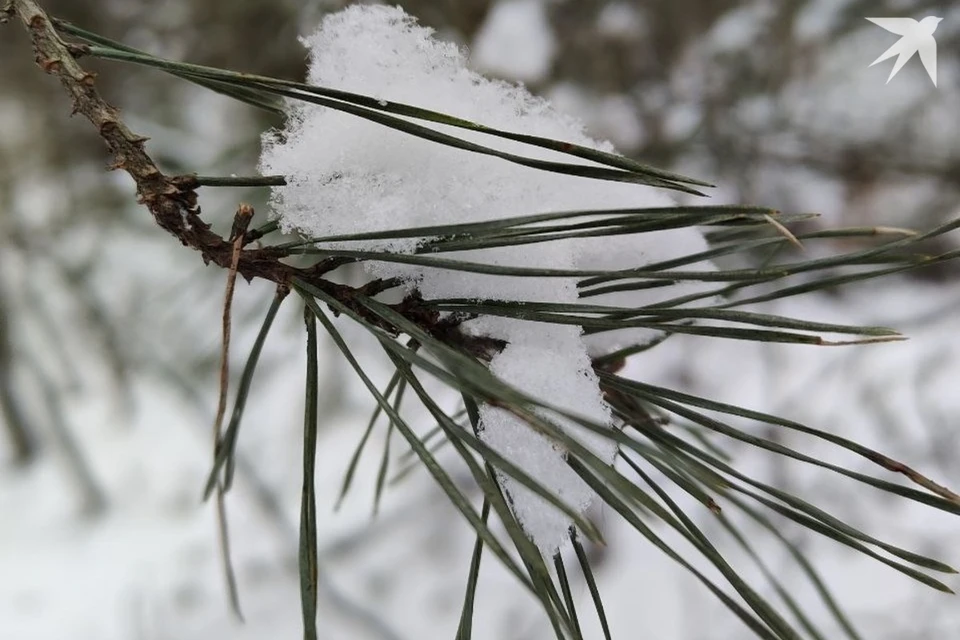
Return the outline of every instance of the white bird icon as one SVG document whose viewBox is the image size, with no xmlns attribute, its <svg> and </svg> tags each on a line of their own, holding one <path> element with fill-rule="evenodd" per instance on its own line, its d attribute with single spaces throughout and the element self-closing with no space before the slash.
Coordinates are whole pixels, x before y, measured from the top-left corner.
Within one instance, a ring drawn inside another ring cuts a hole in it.
<svg viewBox="0 0 960 640">
<path fill-rule="evenodd" d="M 887 84 L 904 65 L 919 51 L 921 61 L 932 81 L 937 86 L 936 44 L 933 35 L 942 18 L 929 16 L 920 21 L 910 18 L 865 18 L 884 29 L 902 37 L 869 66 L 875 65 L 896 55 L 899 56 L 888 78 Z"/>
</svg>

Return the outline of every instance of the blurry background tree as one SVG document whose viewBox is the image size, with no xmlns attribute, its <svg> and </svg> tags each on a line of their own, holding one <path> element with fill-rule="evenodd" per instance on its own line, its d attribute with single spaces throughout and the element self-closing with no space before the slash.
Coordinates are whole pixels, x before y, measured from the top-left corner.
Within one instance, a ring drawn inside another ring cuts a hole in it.
<svg viewBox="0 0 960 640">
<path fill-rule="evenodd" d="M 610 138 L 624 154 L 720 184 L 716 202 L 754 202 L 788 211 L 819 211 L 831 224 L 924 227 L 957 213 L 960 193 L 960 142 L 955 115 L 960 112 L 960 8 L 933 2 L 624 0 L 408 0 L 401 6 L 449 39 L 471 47 L 477 70 L 525 84 L 585 121 L 593 136 Z M 132 201 L 126 177 L 104 178 L 103 143 L 90 128 L 62 116 L 68 108 L 57 85 L 35 71 L 23 30 L 4 28 L 0 42 L 0 164 L 0 415 L 2 460 L 11 466 L 0 489 L 2 520 L 21 519 L 12 542 L 65 518 L 73 504 L 93 520 L 82 526 L 109 531 L 144 499 L 170 506 L 175 520 L 191 522 L 205 462 L 206 422 L 214 407 L 221 275 L 185 257 Z M 956 262 L 864 286 L 856 293 L 820 294 L 804 302 L 832 315 L 894 326 L 915 339 L 889 356 L 857 350 L 800 358 L 784 347 L 733 344 L 680 347 L 661 379 L 680 380 L 692 391 L 730 395 L 731 360 L 764 363 L 759 372 L 743 372 L 741 385 L 759 388 L 745 397 L 810 423 L 857 434 L 957 485 L 957 400 L 952 385 L 960 372 Z M 99 3 L 61 0 L 45 3 L 50 13 L 164 57 L 282 77 L 302 78 L 305 54 L 295 37 L 347 2 L 244 1 Z M 258 157 L 260 132 L 277 123 L 267 116 L 157 73 L 90 60 L 100 88 L 151 141 L 150 150 L 168 172 L 250 173 Z M 401 535 L 431 569 L 458 566 L 471 537 L 444 540 L 454 514 L 415 492 L 369 526 L 361 514 L 331 525 L 323 556 L 346 587 L 326 586 L 329 604 L 347 627 L 380 638 L 396 633 L 357 602 L 385 611 L 399 602 L 389 562 L 411 569 L 418 562 L 398 560 L 388 540 Z M 298 444 L 296 406 L 283 426 L 255 430 L 242 448 L 250 508 L 235 516 L 256 531 L 280 532 L 279 544 L 240 534 L 236 543 L 242 582 L 265 585 L 250 592 L 250 637 L 269 625 L 256 615 L 293 596 L 289 559 L 299 470 L 255 463 L 284 456 Z M 170 637 L 238 636 L 226 626 L 215 580 L 191 577 L 183 570 L 153 586 L 138 575 L 136 602 L 113 602 L 118 623 L 96 629 L 143 629 L 165 638 L 155 625 L 169 606 L 188 622 L 171 622 Z M 935 90 L 916 60 L 886 86 L 887 67 L 865 67 L 892 42 L 889 35 L 862 19 L 867 15 L 925 15 L 938 12 L 945 18 L 938 30 L 940 84 Z M 941 638 L 947 625 L 957 625 L 956 607 L 928 593 L 894 589 L 880 607 L 857 606 L 869 638 Z M 14 559 L 18 546 L 5 541 L 0 553 L 1 626 L 34 624 L 12 611 L 25 602 L 41 610 L 71 591 L 49 589 L 42 574 L 20 582 Z M 323 436 L 327 447 L 350 447 L 365 397 L 328 370 L 323 407 L 346 421 Z M 822 491 L 826 501 L 851 507 L 851 495 L 773 467 L 768 473 L 778 484 Z M 911 522 L 909 509 L 904 508 L 899 534 L 922 548 L 944 538 L 931 521 Z M 178 435 L 162 430 L 175 449 L 146 463 L 136 452 L 162 438 L 142 423 L 191 425 Z M 228 226 L 239 194 L 205 194 L 204 212 L 213 222 Z M 238 297 L 235 315 L 242 345 L 262 312 L 257 296 Z M 463 577 L 452 571 L 419 596 L 455 611 L 459 599 L 444 592 Z M 294 338 L 267 353 L 263 379 L 300 353 Z M 667 627 L 680 638 L 734 637 L 724 628 L 690 625 Z M 169 550 L 208 550 L 202 525 L 194 535 L 170 534 Z M 522 605 L 502 604 L 504 620 L 530 624 Z M 299 401 L 281 377 L 270 383 L 276 397 Z M 55 496 L 34 515 L 26 513 L 41 492 Z M 264 215 L 265 192 L 242 193 Z M 69 556 L 87 558 L 89 568 L 102 558 L 90 549 Z M 182 412 L 169 419 L 157 414 L 172 403 Z M 857 516 L 870 524 L 875 500 Z M 202 571 L 215 575 L 213 560 L 204 555 Z M 896 619 L 891 611 L 913 611 L 909 620 Z M 50 636 L 64 628 L 47 619 Z"/>
</svg>

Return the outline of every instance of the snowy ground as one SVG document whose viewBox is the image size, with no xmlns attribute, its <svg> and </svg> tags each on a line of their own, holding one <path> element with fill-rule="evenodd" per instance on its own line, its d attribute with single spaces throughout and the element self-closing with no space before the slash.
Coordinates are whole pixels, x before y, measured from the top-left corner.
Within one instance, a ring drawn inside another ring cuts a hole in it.
<svg viewBox="0 0 960 640">
<path fill-rule="evenodd" d="M 247 623 L 232 622 L 220 579 L 211 507 L 200 504 L 199 493 L 208 464 L 205 449 L 208 415 L 187 408 L 146 380 L 139 382 L 137 420 L 129 425 L 103 423 L 103 408 L 77 401 L 73 410 L 83 413 L 81 440 L 110 499 L 107 515 L 88 519 L 77 513 L 77 500 L 58 460 L 51 456 L 25 474 L 6 472 L 0 491 L 0 510 L 6 515 L 0 533 L 0 613 L 4 637 L 27 640 L 59 637 L 68 630 L 77 639 L 296 637 L 300 625 L 295 570 L 301 363 L 290 336 L 272 342 L 290 364 L 258 396 L 243 432 L 243 453 L 259 477 L 244 473 L 229 502 L 233 544 Z M 948 431 L 960 409 L 950 389 L 958 374 L 960 339 L 946 330 L 956 320 L 957 304 L 946 310 L 936 288 L 903 287 L 869 291 L 832 305 L 822 300 L 784 304 L 778 311 L 889 321 L 898 326 L 930 309 L 931 317 L 908 329 L 909 343 L 847 349 L 781 347 L 764 354 L 752 345 L 691 340 L 666 343 L 633 366 L 648 380 L 673 385 L 691 357 L 697 360 L 692 385 L 722 399 L 774 410 L 896 453 L 911 461 L 926 455 L 917 444 L 941 438 L 945 448 L 955 444 L 956 430 Z M 378 519 L 369 520 L 369 506 L 378 455 L 368 455 L 342 512 L 332 513 L 342 474 L 363 419 L 339 415 L 320 440 L 318 481 L 323 589 L 320 625 L 324 638 L 443 638 L 455 627 L 472 536 L 422 472 L 389 493 Z M 598 572 L 613 627 L 625 637 L 687 638 L 715 629 L 741 630 L 700 593 L 693 581 L 610 514 L 600 514 L 611 542 Z M 891 505 L 871 492 L 848 487 L 835 498 L 819 489 L 827 474 L 783 471 L 791 485 L 816 494 L 830 508 L 894 542 L 922 549 L 939 544 L 947 562 L 958 562 L 948 541 L 956 536 L 956 520 L 929 510 Z M 868 623 L 881 612 L 919 601 L 945 615 L 957 609 L 951 598 L 932 592 L 875 563 L 852 557 L 829 542 L 808 546 L 832 587 L 859 619 Z M 533 602 L 489 562 L 478 594 L 478 638 L 544 638 L 550 635 Z M 738 467 L 770 473 L 770 458 L 743 451 Z M 946 482 L 960 480 L 947 455 L 929 471 Z M 912 313 L 863 314 L 864 298 Z M 710 624 L 684 612 L 691 599 L 714 614 Z M 888 434 L 877 428 L 877 414 L 898 423 Z M 930 432 L 930 415 L 944 419 L 943 431 Z M 785 559 L 773 554 L 772 561 L 790 575 Z M 256 493 L 267 488 L 278 510 Z M 590 597 L 581 586 L 579 599 L 586 611 Z M 730 368 L 732 359 L 749 365 Z"/>
</svg>

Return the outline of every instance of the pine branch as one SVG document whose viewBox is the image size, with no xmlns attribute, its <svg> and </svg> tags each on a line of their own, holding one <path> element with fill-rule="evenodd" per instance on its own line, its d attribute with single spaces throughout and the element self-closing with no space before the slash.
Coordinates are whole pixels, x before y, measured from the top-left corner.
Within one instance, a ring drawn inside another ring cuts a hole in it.
<svg viewBox="0 0 960 640">
<path fill-rule="evenodd" d="M 557 585 L 531 535 L 512 509 L 516 498 L 510 486 L 523 487 L 563 512 L 575 526 L 572 537 L 606 636 L 605 613 L 576 532 L 600 541 L 600 532 L 551 487 L 482 438 L 480 410 L 497 409 L 550 440 L 563 464 L 641 535 L 694 575 L 759 637 L 783 640 L 801 637 L 737 572 L 650 471 L 656 471 L 719 517 L 727 517 L 719 503 L 738 492 L 766 509 L 945 592 L 950 588 L 919 569 L 951 573 L 948 565 L 874 539 L 818 507 L 740 472 L 703 434 L 714 433 L 950 513 L 960 513 L 960 496 L 908 466 L 840 437 L 783 419 L 617 376 L 625 358 L 660 342 L 666 336 L 684 333 L 764 342 L 842 344 L 826 341 L 815 333 L 851 334 L 865 337 L 849 344 L 901 338 L 885 327 L 855 327 L 778 316 L 734 308 L 822 289 L 960 257 L 960 251 L 929 256 L 912 252 L 917 242 L 960 228 L 960 219 L 919 235 L 888 229 L 837 229 L 796 235 L 788 226 L 810 215 L 783 215 L 761 207 L 663 207 L 539 212 L 505 211 L 497 220 L 356 231 L 262 247 L 254 241 L 279 230 L 275 221 L 247 231 L 253 209 L 245 208 L 227 238 L 214 231 L 201 217 L 197 191 L 202 186 L 283 186 L 282 175 L 234 179 L 200 175 L 166 176 L 145 149 L 146 138 L 133 133 L 96 90 L 96 79 L 76 62 L 85 55 L 150 66 L 255 106 L 277 111 L 281 96 L 337 110 L 401 133 L 480 155 L 560 174 L 689 191 L 704 184 L 571 143 L 493 129 L 445 114 L 328 88 L 160 59 L 49 17 L 33 0 L 8 0 L 6 14 L 18 16 L 30 35 L 39 67 L 58 78 L 74 106 L 99 132 L 112 156 L 111 167 L 126 172 L 135 182 L 138 201 L 147 207 L 157 224 L 190 249 L 227 272 L 230 290 L 237 274 L 249 281 L 258 277 L 276 284 L 277 293 L 245 366 L 229 426 L 219 429 L 226 410 L 226 366 L 223 369 L 213 463 L 207 495 L 216 489 L 222 519 L 223 494 L 231 483 L 239 425 L 261 348 L 285 293 L 293 287 L 306 306 L 308 358 L 301 513 L 301 591 L 306 633 L 314 633 L 318 579 L 316 558 L 315 451 L 318 408 L 316 404 L 316 322 L 319 321 L 390 421 L 386 442 L 395 429 L 478 535 L 473 566 L 479 567 L 480 548 L 485 548 L 539 599 L 558 637 L 580 637 L 580 630 L 562 557 L 555 567 Z M 502 336 L 467 335 L 460 329 L 465 320 L 495 318 L 579 327 L 587 336 L 633 328 L 650 337 L 594 359 L 597 388 L 613 411 L 614 422 L 585 416 L 531 395 L 492 371 L 489 362 L 509 345 Z M 705 226 L 716 227 L 707 237 L 710 247 L 628 268 L 574 269 L 545 259 L 544 264 L 515 266 L 494 261 L 466 262 L 462 253 Z M 425 299 L 416 288 L 397 304 L 388 304 L 374 297 L 411 279 L 403 269 L 357 287 L 332 283 L 327 275 L 342 264 L 370 262 L 507 278 L 576 279 L 579 293 L 572 301 L 488 299 L 476 296 Z M 924 491 L 853 471 L 743 430 L 731 420 L 737 417 L 809 434 L 905 476 Z M 326 311 L 352 319 L 380 343 L 396 368 L 394 379 L 382 393 L 355 357 Z M 604 165 L 547 162 L 536 157 L 510 154 L 411 121 L 416 120 L 506 139 Z M 790 244 L 808 247 L 820 240 L 890 234 L 905 238 L 849 253 L 790 259 Z M 433 452 L 445 442 L 453 446 L 485 496 L 479 513 Z M 408 387 L 436 421 L 440 443 L 428 442 L 434 435 L 418 436 L 401 413 L 400 400 Z M 567 431 L 567 425 L 614 442 L 637 479 L 627 476 Z M 447 413 L 420 382 L 420 374 L 432 376 L 462 395 L 469 423 Z M 725 579 L 725 587 L 673 548 L 647 521 L 665 522 Z M 631 303 L 597 296 L 647 290 L 679 284 L 715 283 L 667 300 Z M 471 568 L 458 636 L 469 638 L 477 571 Z M 412 239 L 410 252 L 388 251 L 350 241 Z M 742 268 L 703 268 L 701 264 L 716 256 L 745 258 Z M 487 524 L 491 511 L 503 525 L 519 559 Z M 372 426 L 372 420 L 345 477 L 344 493 Z M 282 260 L 291 256 L 313 256 L 314 264 L 301 268 Z M 376 485 L 378 499 L 389 470 L 385 451 Z M 811 636 L 818 636 L 801 612 L 796 617 Z M 224 317 L 224 364 L 228 342 L 229 316 Z M 60 39 L 65 35 L 93 44 L 71 44 Z"/>
<path fill-rule="evenodd" d="M 6 14 L 15 14 L 26 28 L 32 42 L 37 64 L 45 72 L 58 78 L 73 104 L 72 114 L 80 114 L 95 127 L 106 144 L 112 157 L 110 168 L 122 170 L 134 180 L 139 202 L 147 207 L 158 225 L 173 235 L 184 245 L 200 252 L 205 264 L 213 263 L 224 269 L 230 269 L 233 256 L 233 243 L 211 230 L 210 225 L 202 220 L 196 190 L 198 183 L 195 176 L 166 176 L 145 149 L 147 138 L 134 133 L 122 120 L 118 109 L 107 102 L 96 89 L 96 75 L 83 69 L 76 59 L 83 54 L 83 48 L 63 41 L 54 28 L 51 19 L 39 5 L 31 0 L 11 0 L 5 9 Z M 255 278 L 265 279 L 285 286 L 295 277 L 304 279 L 339 297 L 345 297 L 346 289 L 331 287 L 320 278 L 332 265 L 324 260 L 308 269 L 301 269 L 282 263 L 279 259 L 287 255 L 284 250 L 267 247 L 241 250 L 237 263 L 237 273 L 249 281 Z"/>
<path fill-rule="evenodd" d="M 174 236 L 184 245 L 199 252 L 205 264 L 213 264 L 230 271 L 233 262 L 234 243 L 215 232 L 202 218 L 196 190 L 200 183 L 196 176 L 166 176 L 145 149 L 147 138 L 134 133 L 121 119 L 119 110 L 107 102 L 96 89 L 96 75 L 83 69 L 76 60 L 84 54 L 84 47 L 63 42 L 54 27 L 54 22 L 39 5 L 31 0 L 11 0 L 3 12 L 19 17 L 30 35 L 37 63 L 43 71 L 58 78 L 73 103 L 72 113 L 82 115 L 95 127 L 111 153 L 110 168 L 125 171 L 135 181 L 138 201 L 146 206 L 159 226 Z M 256 278 L 268 280 L 286 288 L 295 278 L 317 287 L 353 309 L 362 310 L 353 299 L 365 290 L 333 283 L 322 276 L 346 261 L 337 257 L 321 260 L 308 268 L 300 268 L 282 262 L 290 253 L 285 247 L 244 248 L 237 258 L 235 271 L 249 282 Z M 471 340 L 452 331 L 450 325 L 439 322 L 437 312 L 422 307 L 416 298 L 409 298 L 396 309 L 431 333 L 442 332 L 449 338 L 461 338 L 469 347 Z M 259 235 L 254 231 L 244 238 L 244 247 Z M 372 321 L 396 334 L 394 327 L 385 326 L 376 318 L 368 317 Z"/>
</svg>

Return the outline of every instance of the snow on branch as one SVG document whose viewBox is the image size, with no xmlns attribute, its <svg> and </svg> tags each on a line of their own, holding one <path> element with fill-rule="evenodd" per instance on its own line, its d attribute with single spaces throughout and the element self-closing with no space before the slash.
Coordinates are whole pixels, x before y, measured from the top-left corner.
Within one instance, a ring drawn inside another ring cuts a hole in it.
<svg viewBox="0 0 960 640">
<path fill-rule="evenodd" d="M 301 101 L 290 101 L 287 128 L 265 134 L 260 171 L 285 176 L 288 185 L 273 189 L 273 213 L 283 229 L 314 237 L 490 220 L 529 213 L 672 206 L 670 197 L 649 187 L 551 173 L 433 143 L 339 111 Z M 612 153 L 612 145 L 589 138 L 580 124 L 521 87 L 482 77 L 469 69 L 466 53 L 453 44 L 441 42 L 400 8 L 355 5 L 327 17 L 316 32 L 302 40 L 310 51 L 309 84 L 373 96 L 379 100 L 413 104 L 500 129 L 553 138 Z M 589 357 L 655 337 L 652 330 L 628 329 L 583 336 L 579 326 L 546 324 L 505 317 L 482 316 L 463 325 L 466 331 L 506 341 L 507 345 L 490 363 L 491 370 L 502 380 L 558 408 L 574 411 L 596 422 L 610 424 L 611 419 Z M 626 269 L 702 251 L 707 246 L 699 231 L 690 227 L 649 233 L 563 240 L 450 253 L 446 256 L 496 265 L 573 269 Z M 506 277 L 403 264 L 371 261 L 363 263 L 373 277 L 401 278 L 425 299 L 451 298 L 574 303 L 578 300 L 577 279 Z M 563 449 L 503 408 L 481 407 L 481 437 L 575 509 L 585 509 L 594 493 L 567 465 Z M 525 530 L 544 553 L 553 553 L 568 536 L 569 518 L 517 482 L 503 475 L 500 479 Z M 637 307 L 697 290 L 698 282 L 678 286 L 608 294 L 596 302 Z M 332 247 L 412 253 L 426 238 L 389 238 L 327 244 Z M 615 444 L 552 415 L 544 415 L 607 461 L 613 462 Z M 498 149 L 544 160 L 564 159 L 555 152 L 501 139 Z M 482 134 L 436 125 L 436 129 L 472 142 L 491 143 Z"/>
</svg>

